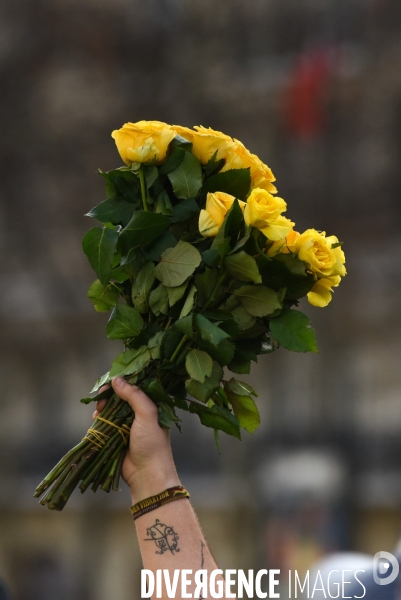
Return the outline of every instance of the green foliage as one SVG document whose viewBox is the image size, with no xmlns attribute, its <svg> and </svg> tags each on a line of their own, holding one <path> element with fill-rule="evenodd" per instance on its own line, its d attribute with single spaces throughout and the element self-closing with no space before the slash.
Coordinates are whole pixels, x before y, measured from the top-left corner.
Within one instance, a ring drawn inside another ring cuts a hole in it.
<svg viewBox="0 0 401 600">
<path fill-rule="evenodd" d="M 149 308 L 148 305 L 149 295 L 155 280 L 155 275 L 154 273 L 155 267 L 153 262 L 146 262 L 140 271 L 135 281 L 132 286 L 131 296 L 133 304 L 136 310 L 141 313 L 147 313 Z"/>
<path fill-rule="evenodd" d="M 168 156 L 164 162 L 159 166 L 159 173 L 162 175 L 166 175 L 172 171 L 173 171 L 181 164 L 184 159 L 185 155 L 185 150 L 178 146 L 173 146 Z"/>
<path fill-rule="evenodd" d="M 298 352 L 318 352 L 316 342 L 315 333 L 310 324 L 309 318 L 299 311 L 286 309 L 277 317 L 270 321 L 270 329 L 273 336 L 277 341 L 281 345 L 286 349 Z"/>
<path fill-rule="evenodd" d="M 257 284 L 262 283 L 262 279 L 255 259 L 243 251 L 241 251 L 236 254 L 233 254 L 226 257 L 224 263 L 227 270 L 232 276 L 244 281 L 251 281 Z"/>
<path fill-rule="evenodd" d="M 200 213 L 200 209 L 197 203 L 193 198 L 190 198 L 181 202 L 174 207 L 173 212 L 172 223 L 176 223 L 186 221 L 197 215 Z"/>
<path fill-rule="evenodd" d="M 146 255 L 146 260 L 159 261 L 161 256 L 161 255 L 166 249 L 171 248 L 177 245 L 177 240 L 171 232 L 168 229 L 151 247 L 148 251 Z"/>
<path fill-rule="evenodd" d="M 195 285 L 192 285 L 185 300 L 184 304 L 181 310 L 179 317 L 180 319 L 186 316 L 193 310 L 195 303 L 195 299 L 197 292 Z"/>
<path fill-rule="evenodd" d="M 155 270 L 155 275 L 162 283 L 168 287 L 175 287 L 181 285 L 195 270 L 199 265 L 201 261 L 201 256 L 198 250 L 192 245 L 187 242 L 179 241 L 177 245 L 173 248 L 169 248 L 162 253 L 160 261 Z"/>
<path fill-rule="evenodd" d="M 114 377 L 121 376 L 119 377 L 137 374 L 150 362 L 151 358 L 150 352 L 146 346 L 142 346 L 137 349 L 127 350 L 116 357 L 112 364 L 108 377 L 108 381 L 111 381 Z"/>
<path fill-rule="evenodd" d="M 192 379 L 202 383 L 205 381 L 205 377 L 210 377 L 212 373 L 213 362 L 211 357 L 205 352 L 201 350 L 196 349 L 192 349 L 187 354 L 185 363 L 186 369 L 189 375 Z"/>
<path fill-rule="evenodd" d="M 213 429 L 222 431 L 239 439 L 241 439 L 239 424 L 238 418 L 228 410 L 215 404 L 210 408 L 204 407 L 196 403 L 192 402 L 189 411 L 198 415 L 202 424 Z"/>
<path fill-rule="evenodd" d="M 99 280 L 95 280 L 91 285 L 88 291 L 88 298 L 93 302 L 95 310 L 99 312 L 106 312 L 110 310 L 117 304 L 119 297 L 119 291 L 113 284 L 109 284 L 105 287 Z"/>
<path fill-rule="evenodd" d="M 239 395 L 228 390 L 226 390 L 227 396 L 235 415 L 238 419 L 240 426 L 250 433 L 252 433 L 260 426 L 260 417 L 258 409 L 253 399 L 247 395 Z"/>
<path fill-rule="evenodd" d="M 118 304 L 113 310 L 107 325 L 106 332 L 109 339 L 119 339 L 126 340 L 139 334 L 143 326 L 143 320 L 139 312 L 133 308 L 124 305 Z"/>
<path fill-rule="evenodd" d="M 162 214 L 142 211 L 136 211 L 127 226 L 121 232 L 119 236 L 119 246 L 122 256 L 128 256 L 131 250 L 138 246 L 151 243 L 160 237 L 168 228 L 170 224 L 170 219 Z"/>
<path fill-rule="evenodd" d="M 90 263 L 101 283 L 106 287 L 111 276 L 114 252 L 116 247 L 118 236 L 117 232 L 111 229 L 105 228 L 94 227 L 86 233 L 82 241 L 83 250 L 87 256 Z"/>
<path fill-rule="evenodd" d="M 150 294 L 149 299 L 149 304 L 150 308 L 155 315 L 158 316 L 162 313 L 167 315 L 169 307 L 169 298 L 167 288 L 163 284 L 159 284 Z"/>
<path fill-rule="evenodd" d="M 203 306 L 208 300 L 217 281 L 219 275 L 217 270 L 206 268 L 204 272 L 199 274 L 195 274 L 195 284 L 197 289 L 198 297 L 198 302 L 200 306 Z"/>
<path fill-rule="evenodd" d="M 248 313 L 256 317 L 262 317 L 270 314 L 282 307 L 276 292 L 263 285 L 247 285 L 241 287 L 234 291 L 235 297 L 239 299 L 241 303 Z"/>
<path fill-rule="evenodd" d="M 213 363 L 212 372 L 210 376 L 206 376 L 204 382 L 202 383 L 193 379 L 186 380 L 186 387 L 187 391 L 190 395 L 204 403 L 208 401 L 214 391 L 220 387 L 220 382 L 223 376 L 223 369 L 215 360 Z"/>
<path fill-rule="evenodd" d="M 250 170 L 248 167 L 243 169 L 234 169 L 213 175 L 207 181 L 205 187 L 207 192 L 214 192 L 218 191 L 227 193 L 241 200 L 245 200 L 250 190 L 251 181 Z"/>
<path fill-rule="evenodd" d="M 195 198 L 199 192 L 202 186 L 202 172 L 200 163 L 197 159 L 191 152 L 185 151 L 184 157 L 181 163 L 173 170 L 168 173 L 168 177 L 173 187 L 174 194 L 180 199 L 184 199 Z"/>
<path fill-rule="evenodd" d="M 179 286 L 175 287 L 169 287 L 167 288 L 169 303 L 170 307 L 174 306 L 184 295 L 188 285 L 187 281 L 184 282 L 184 283 Z"/>
<path fill-rule="evenodd" d="M 133 204 L 121 198 L 109 198 L 90 210 L 85 216 L 91 217 L 103 223 L 111 223 L 115 225 L 121 224 L 125 227 L 133 216 L 134 208 Z"/>
<path fill-rule="evenodd" d="M 218 346 L 218 344 L 229 336 L 226 332 L 214 324 L 201 314 L 197 314 L 195 317 L 195 323 L 200 335 L 203 340 L 210 343 L 215 346 Z"/>
<path fill-rule="evenodd" d="M 180 319 L 175 322 L 174 326 L 177 330 L 185 335 L 189 338 L 192 338 L 194 334 L 193 329 L 193 315 L 189 315 L 182 318 Z"/>
</svg>

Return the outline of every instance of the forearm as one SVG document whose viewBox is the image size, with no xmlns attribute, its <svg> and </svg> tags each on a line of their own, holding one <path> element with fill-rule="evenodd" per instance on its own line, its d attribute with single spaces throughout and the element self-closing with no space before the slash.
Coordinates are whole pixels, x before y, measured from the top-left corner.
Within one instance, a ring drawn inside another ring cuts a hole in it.
<svg viewBox="0 0 401 600">
<path fill-rule="evenodd" d="M 170 586 L 174 584 L 174 570 L 179 570 L 180 575 L 177 579 L 177 585 L 175 595 L 169 597 L 182 598 L 181 590 L 182 571 L 187 570 L 193 572 L 186 577 L 192 582 L 186 589 L 187 594 L 191 594 L 191 597 L 201 599 L 207 595 L 197 585 L 202 578 L 200 573 L 195 580 L 195 572 L 202 570 L 207 570 L 206 581 L 209 581 L 210 573 L 218 568 L 205 540 L 195 513 L 188 499 L 181 499 L 160 507 L 136 519 L 135 524 L 144 568 L 153 572 L 156 582 L 156 571 L 168 570 Z M 162 583 L 162 593 L 161 598 L 168 599 L 165 580 L 164 572 L 161 577 Z M 178 477 L 174 482 L 170 479 L 168 485 L 179 485 Z M 162 491 L 153 489 L 149 495 Z M 137 501 L 138 496 L 136 492 L 132 501 Z M 222 576 L 218 575 L 216 581 L 223 580 Z M 152 598 L 156 598 L 156 588 Z M 210 597 L 209 592 L 206 597 Z"/>
</svg>

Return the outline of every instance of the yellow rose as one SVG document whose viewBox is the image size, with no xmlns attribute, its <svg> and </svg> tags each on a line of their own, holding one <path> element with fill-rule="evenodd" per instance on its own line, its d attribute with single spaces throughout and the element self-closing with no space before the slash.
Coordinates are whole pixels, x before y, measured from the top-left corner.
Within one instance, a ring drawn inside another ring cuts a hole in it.
<svg viewBox="0 0 401 600">
<path fill-rule="evenodd" d="M 272 195 L 264 189 L 255 188 L 248 197 L 244 213 L 244 218 L 246 223 L 261 230 L 269 240 L 276 241 L 286 237 L 293 228 L 294 223 L 280 214 L 288 209 L 286 203 L 282 198 Z"/>
<path fill-rule="evenodd" d="M 261 161 L 256 155 L 251 153 L 239 140 L 235 140 L 235 150 L 229 152 L 226 159 L 226 163 L 221 172 L 231 169 L 238 168 L 250 168 L 251 178 L 251 189 L 258 188 L 263 189 L 271 193 L 276 193 L 277 189 L 273 184 L 275 178 L 270 168 Z"/>
<path fill-rule="evenodd" d="M 323 307 L 327 306 L 330 302 L 332 298 L 332 288 L 338 286 L 341 280 L 341 276 L 335 276 L 328 278 L 324 278 L 318 279 L 307 296 L 309 303 L 317 307 Z"/>
<path fill-rule="evenodd" d="M 111 134 L 116 143 L 118 151 L 124 162 L 128 165 L 134 162 L 143 163 L 148 163 L 153 162 L 160 163 L 165 159 L 168 147 L 170 143 L 177 134 L 170 125 L 157 121 L 140 121 L 136 123 L 126 123 L 120 130 L 114 130 Z"/>
<path fill-rule="evenodd" d="M 286 237 L 275 242 L 269 247 L 266 254 L 270 257 L 276 256 L 278 253 L 291 254 L 296 252 L 296 242 L 300 235 L 299 233 L 292 229 Z"/>
<path fill-rule="evenodd" d="M 338 238 L 335 236 L 326 237 L 325 232 L 319 232 L 313 229 L 309 229 L 300 235 L 296 242 L 296 247 L 298 254 L 298 258 L 306 263 L 309 270 L 320 278 L 324 278 L 334 276 L 343 276 L 346 274 L 344 253 L 340 247 L 332 249 L 332 245 L 338 243 Z"/>
<path fill-rule="evenodd" d="M 227 213 L 231 207 L 235 199 L 235 197 L 229 194 L 221 192 L 207 193 L 206 206 L 204 210 L 201 210 L 199 218 L 199 231 L 203 237 L 212 237 L 216 236 L 222 224 Z M 243 212 L 244 211 L 246 203 L 239 200 L 239 204 Z"/>
<path fill-rule="evenodd" d="M 195 126 L 195 131 L 185 127 L 177 126 L 172 127 L 180 136 L 185 138 L 193 144 L 192 152 L 202 164 L 206 164 L 213 156 L 217 151 L 216 160 L 226 158 L 229 152 L 234 150 L 236 143 L 232 138 L 218 131 L 200 126 Z"/>
<path fill-rule="evenodd" d="M 202 164 L 206 164 L 217 150 L 216 160 L 225 159 L 226 163 L 220 172 L 223 172 L 231 169 L 250 168 L 251 176 L 251 188 L 258 187 L 272 193 L 276 193 L 277 189 L 272 183 L 275 179 L 271 169 L 260 160 L 257 156 L 253 154 L 239 141 L 228 136 L 224 133 L 200 126 L 195 126 L 193 130 L 186 127 L 178 126 L 172 126 L 177 134 L 191 142 L 193 145 L 192 152 Z"/>
</svg>

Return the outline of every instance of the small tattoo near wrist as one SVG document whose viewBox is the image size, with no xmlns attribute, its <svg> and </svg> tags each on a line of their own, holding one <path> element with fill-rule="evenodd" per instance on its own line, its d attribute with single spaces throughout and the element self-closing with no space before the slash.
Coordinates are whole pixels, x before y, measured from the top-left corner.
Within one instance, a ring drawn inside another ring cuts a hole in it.
<svg viewBox="0 0 401 600">
<path fill-rule="evenodd" d="M 155 553 L 161 555 L 168 551 L 170 551 L 173 555 L 181 550 L 178 547 L 178 543 L 179 537 L 174 530 L 172 526 L 165 525 L 157 519 L 154 525 L 147 529 L 147 535 L 151 537 L 147 537 L 144 541 L 154 541 L 158 549 Z"/>
</svg>

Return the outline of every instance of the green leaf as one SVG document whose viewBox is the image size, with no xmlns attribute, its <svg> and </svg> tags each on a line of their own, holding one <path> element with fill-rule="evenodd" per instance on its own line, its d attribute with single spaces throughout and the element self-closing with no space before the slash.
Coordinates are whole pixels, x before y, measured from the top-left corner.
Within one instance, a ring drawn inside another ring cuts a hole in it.
<svg viewBox="0 0 401 600">
<path fill-rule="evenodd" d="M 156 266 L 155 275 L 162 283 L 168 287 L 175 287 L 181 285 L 194 271 L 199 265 L 201 261 L 201 256 L 199 252 L 194 246 L 187 242 L 180 240 L 174 248 L 169 248 L 162 253 L 160 263 Z"/>
<path fill-rule="evenodd" d="M 166 331 L 162 341 L 162 347 L 163 353 L 166 358 L 170 359 L 183 337 L 181 331 L 174 329 L 170 329 Z"/>
<path fill-rule="evenodd" d="M 113 199 L 108 199 L 102 202 L 88 212 L 85 216 L 91 217 L 103 223 L 111 223 L 115 225 L 122 223 L 124 226 L 131 220 L 134 209 L 133 204 L 121 198 L 111 198 Z"/>
<path fill-rule="evenodd" d="M 174 323 L 174 327 L 179 331 L 184 334 L 189 338 L 193 338 L 193 315 L 189 315 L 178 320 Z"/>
<path fill-rule="evenodd" d="M 315 333 L 310 324 L 309 318 L 299 311 L 286 309 L 277 317 L 270 321 L 270 330 L 276 341 L 286 349 L 298 352 L 318 352 L 316 342 Z"/>
<path fill-rule="evenodd" d="M 148 313 L 148 303 L 149 295 L 156 277 L 154 274 L 155 267 L 153 262 L 146 262 L 140 271 L 134 283 L 133 283 L 131 295 L 135 309 L 142 313 Z"/>
<path fill-rule="evenodd" d="M 110 278 L 112 267 L 114 253 L 116 246 L 118 235 L 116 231 L 106 228 L 94 227 L 86 233 L 82 241 L 83 250 L 87 256 L 90 263 L 102 284 L 106 286 Z"/>
<path fill-rule="evenodd" d="M 234 320 L 239 326 L 242 330 L 246 330 L 251 328 L 256 322 L 256 318 L 249 314 L 247 310 L 241 305 L 240 305 L 231 310 L 232 316 Z"/>
<path fill-rule="evenodd" d="M 195 323 L 198 330 L 203 340 L 204 340 L 216 346 L 223 340 L 230 336 L 229 335 L 202 315 L 198 313 L 195 317 Z"/>
<path fill-rule="evenodd" d="M 201 307 L 207 302 L 210 296 L 219 276 L 219 272 L 215 269 L 211 269 L 206 267 L 205 272 L 200 274 L 198 272 L 195 276 L 195 284 L 197 289 L 198 295 L 198 303 Z"/>
<path fill-rule="evenodd" d="M 257 284 L 263 282 L 257 266 L 255 259 L 243 251 L 240 251 L 239 253 L 228 256 L 225 259 L 225 266 L 228 272 L 234 277 L 244 281 L 251 281 Z"/>
<path fill-rule="evenodd" d="M 280 253 L 272 259 L 275 261 L 279 261 L 284 264 L 287 269 L 291 274 L 306 277 L 307 273 L 306 272 L 306 268 L 305 263 L 296 257 L 289 254 Z"/>
<path fill-rule="evenodd" d="M 172 223 L 176 223 L 185 221 L 190 219 L 200 213 L 200 209 L 197 203 L 194 198 L 190 198 L 174 206 L 173 212 Z"/>
<path fill-rule="evenodd" d="M 146 185 L 147 189 L 149 189 L 155 182 L 158 177 L 159 173 L 157 167 L 155 166 L 145 166 L 144 169 L 144 173 Z"/>
<path fill-rule="evenodd" d="M 167 216 L 173 216 L 174 212 L 168 193 L 163 189 L 162 192 L 158 195 L 155 207 L 155 212 L 160 213 Z"/>
<path fill-rule="evenodd" d="M 160 174 L 165 175 L 169 173 L 178 167 L 182 162 L 184 158 L 185 154 L 184 149 L 177 146 L 173 146 L 168 156 L 164 162 L 158 167 Z"/>
<path fill-rule="evenodd" d="M 149 342 L 161 329 L 160 325 L 156 322 L 148 323 L 142 330 L 139 335 L 129 342 L 129 348 L 138 348 L 143 345 L 147 345 Z"/>
<path fill-rule="evenodd" d="M 151 338 L 148 343 L 148 348 L 151 355 L 152 359 L 157 360 L 155 359 L 160 359 L 161 355 L 161 346 L 165 332 L 163 331 L 159 331 L 156 335 Z"/>
<path fill-rule="evenodd" d="M 219 265 L 221 256 L 219 250 L 210 248 L 202 253 L 202 259 L 205 264 L 210 267 L 216 267 Z"/>
<path fill-rule="evenodd" d="M 210 356 L 222 366 L 228 365 L 232 360 L 234 356 L 235 351 L 235 347 L 233 343 L 227 340 L 223 340 L 217 347 L 201 339 L 198 342 L 199 348 L 207 352 Z"/>
<path fill-rule="evenodd" d="M 241 227 L 244 221 L 243 214 L 237 199 L 233 203 L 230 209 L 225 218 L 225 222 L 223 223 L 224 231 L 224 238 L 230 237 L 232 242 L 235 244 Z"/>
<path fill-rule="evenodd" d="M 167 287 L 169 302 L 170 307 L 174 306 L 184 295 L 188 285 L 188 281 L 185 281 L 184 283 L 179 286 L 175 287 Z"/>
<path fill-rule="evenodd" d="M 211 320 L 221 321 L 230 320 L 232 319 L 232 316 L 230 312 L 224 310 L 216 309 L 208 309 L 203 313 L 205 317 Z"/>
<path fill-rule="evenodd" d="M 168 292 L 166 287 L 162 284 L 161 284 L 151 292 L 149 298 L 149 305 L 153 313 L 157 316 L 161 314 L 167 314 L 169 309 Z"/>
<path fill-rule="evenodd" d="M 240 426 L 250 433 L 252 433 L 260 426 L 260 417 L 258 409 L 253 399 L 247 395 L 239 395 L 226 390 L 228 399 L 232 406 L 235 415 L 238 419 Z"/>
<path fill-rule="evenodd" d="M 205 410 L 207 409 L 196 411 L 202 424 L 215 430 L 220 430 L 241 440 L 239 425 L 239 422 L 236 416 L 226 409 L 215 405 L 210 410 Z"/>
<path fill-rule="evenodd" d="M 173 191 L 177 198 L 182 199 L 195 198 L 203 184 L 201 166 L 198 160 L 191 152 L 185 151 L 185 155 L 182 161 L 176 169 L 168 173 L 168 177 L 173 187 Z"/>
<path fill-rule="evenodd" d="M 242 360 L 238 360 L 234 359 L 228 366 L 228 369 L 232 372 L 238 374 L 249 374 L 250 372 L 250 361 Z"/>
<path fill-rule="evenodd" d="M 176 423 L 177 427 L 180 429 L 181 420 L 176 414 L 173 408 L 164 402 L 160 402 L 157 406 L 158 410 L 158 422 L 161 427 L 167 429 L 171 428 L 172 422 Z"/>
<path fill-rule="evenodd" d="M 186 299 L 180 313 L 179 317 L 180 319 L 186 316 L 193 310 L 195 303 L 195 298 L 197 291 L 196 286 L 192 285 L 189 291 Z"/>
<path fill-rule="evenodd" d="M 143 326 L 143 319 L 137 310 L 128 306 L 119 304 L 114 309 L 107 324 L 106 333 L 109 339 L 127 339 L 138 335 Z"/>
<path fill-rule="evenodd" d="M 202 402 L 206 403 L 214 391 L 220 387 L 220 383 L 223 376 L 223 369 L 215 360 L 213 363 L 212 372 L 210 376 L 206 376 L 204 382 L 202 383 L 193 379 L 187 380 L 185 384 L 187 391 L 189 394 Z"/>
<path fill-rule="evenodd" d="M 171 248 L 177 245 L 177 240 L 171 232 L 168 229 L 151 247 L 148 251 L 146 255 L 146 260 L 159 261 L 161 255 L 166 249 Z"/>
<path fill-rule="evenodd" d="M 136 211 L 128 224 L 121 232 L 119 236 L 119 245 L 122 256 L 127 256 L 130 250 L 138 246 L 151 243 L 162 235 L 168 228 L 170 224 L 170 219 L 162 214 L 142 211 Z"/>
<path fill-rule="evenodd" d="M 268 315 L 274 312 L 277 309 L 282 307 L 276 292 L 263 285 L 247 285 L 239 288 L 232 293 L 240 300 L 240 301 L 248 313 L 256 317 L 260 317 Z"/>
<path fill-rule="evenodd" d="M 205 376 L 210 377 L 212 373 L 213 362 L 211 357 L 205 352 L 201 350 L 193 349 L 187 354 L 185 363 L 187 371 L 191 378 L 197 381 L 203 383 L 205 380 Z"/>
<path fill-rule="evenodd" d="M 243 169 L 233 169 L 214 175 L 207 180 L 205 187 L 207 192 L 214 192 L 218 191 L 227 193 L 241 200 L 245 201 L 250 189 L 251 181 L 250 170 L 248 167 Z"/>
<path fill-rule="evenodd" d="M 89 299 L 93 302 L 95 310 L 99 312 L 106 312 L 110 310 L 117 304 L 119 296 L 119 292 L 114 285 L 110 284 L 104 286 L 99 280 L 95 280 L 90 286 L 87 294 Z"/>
<path fill-rule="evenodd" d="M 257 397 L 258 395 L 257 393 L 248 383 L 236 380 L 235 378 L 231 378 L 225 385 L 225 391 L 233 393 L 239 395 L 247 395 L 251 394 Z"/>
<path fill-rule="evenodd" d="M 91 391 L 89 392 L 92 393 L 97 392 L 98 389 L 104 385 L 109 381 L 109 372 L 106 373 L 97 379 Z"/>
<path fill-rule="evenodd" d="M 128 350 L 118 355 L 114 361 L 113 361 L 111 369 L 109 373 L 109 381 L 118 376 L 124 376 L 137 374 L 150 362 L 151 358 L 148 348 L 146 346 L 142 346 L 137 349 Z"/>
<path fill-rule="evenodd" d="M 114 393 L 114 389 L 110 386 L 97 394 L 95 395 L 96 396 L 83 398 L 79 401 L 84 404 L 88 404 L 92 402 L 97 402 L 103 399 L 109 399 Z M 109 374 L 110 373 L 105 374 L 108 376 Z"/>
<path fill-rule="evenodd" d="M 164 402 L 169 405 L 172 405 L 172 400 L 166 392 L 160 383 L 156 380 L 152 380 L 147 386 L 143 386 L 143 391 L 145 391 L 148 396 L 157 404 L 161 402 Z"/>
<path fill-rule="evenodd" d="M 111 274 L 110 279 L 122 283 L 126 281 L 130 278 L 130 275 L 125 264 L 114 269 L 113 270 Z"/>
</svg>

